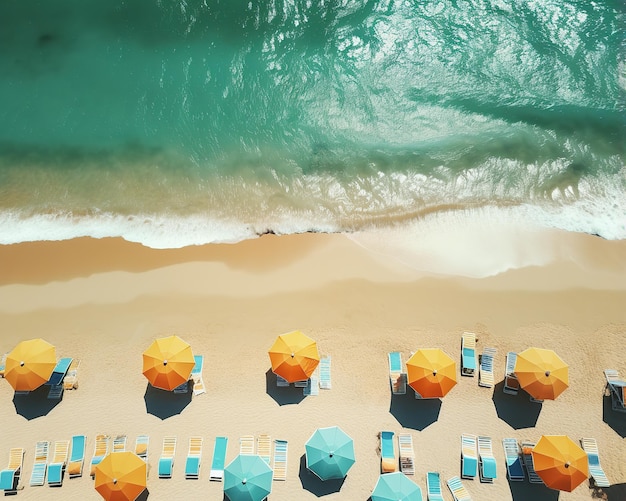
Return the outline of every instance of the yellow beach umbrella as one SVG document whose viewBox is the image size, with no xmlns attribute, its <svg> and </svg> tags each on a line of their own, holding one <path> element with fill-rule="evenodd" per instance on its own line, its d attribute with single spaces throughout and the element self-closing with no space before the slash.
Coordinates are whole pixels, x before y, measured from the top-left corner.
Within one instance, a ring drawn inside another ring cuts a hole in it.
<svg viewBox="0 0 626 501">
<path fill-rule="evenodd" d="M 195 361 L 190 345 L 176 335 L 155 340 L 143 354 L 143 373 L 152 385 L 152 386 L 170 391 L 189 380 Z"/>
<path fill-rule="evenodd" d="M 554 489 L 570 492 L 589 477 L 587 453 L 568 437 L 563 435 L 551 436 L 543 435 L 531 452 L 535 470 L 547 486 Z"/>
<path fill-rule="evenodd" d="M 290 383 L 306 380 L 312 375 L 319 362 L 320 358 L 317 346 L 315 341 L 299 331 L 295 331 L 278 336 L 276 340 L 269 351 L 269 355 L 271 362 L 273 372 L 286 380 Z"/>
<path fill-rule="evenodd" d="M 20 342 L 6 357 L 5 368 L 5 377 L 15 391 L 31 391 L 36 389 L 48 381 L 57 363 L 55 347 L 49 343 L 42 339 L 33 339 Z"/>
<path fill-rule="evenodd" d="M 106 501 L 134 501 L 146 489 L 147 466 L 145 462 L 135 454 L 127 451 L 128 452 L 114 452 L 107 455 L 95 468 L 95 488 Z"/>
<path fill-rule="evenodd" d="M 439 398 L 445 396 L 456 383 L 456 365 L 455 361 L 440 349 L 419 349 L 409 359 L 406 364 L 409 385 L 423 398 Z"/>
<path fill-rule="evenodd" d="M 534 399 L 543 400 L 548 399 L 553 400 L 565 390 L 569 386 L 568 366 L 554 351 L 546 349 L 536 348 L 529 348 L 518 354 L 515 366 L 515 373 L 519 381 L 521 387 L 531 395 Z"/>
</svg>

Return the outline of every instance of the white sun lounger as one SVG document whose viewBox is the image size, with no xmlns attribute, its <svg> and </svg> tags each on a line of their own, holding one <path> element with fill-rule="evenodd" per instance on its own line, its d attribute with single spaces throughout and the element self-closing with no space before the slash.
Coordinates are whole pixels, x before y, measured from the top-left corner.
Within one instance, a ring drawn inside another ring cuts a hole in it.
<svg viewBox="0 0 626 501">
<path fill-rule="evenodd" d="M 271 463 L 271 439 L 270 435 L 266 434 L 260 434 L 257 439 L 257 453 L 269 466 Z"/>
<path fill-rule="evenodd" d="M 455 501 L 473 501 L 469 493 L 458 476 L 453 476 L 447 480 L 447 484 L 453 497 Z"/>
<path fill-rule="evenodd" d="M 327 390 L 332 388 L 331 371 L 331 356 L 326 356 L 321 358 L 319 366 L 319 388 Z"/>
<path fill-rule="evenodd" d="M 583 450 L 587 453 L 589 470 L 589 474 L 593 479 L 596 486 L 601 487 L 610 487 L 610 483 L 600 463 L 599 452 L 597 442 L 595 438 L 582 438 L 581 443 Z"/>
<path fill-rule="evenodd" d="M 494 386 L 494 361 L 497 350 L 494 348 L 486 347 L 480 357 L 479 372 L 478 384 L 482 387 L 491 388 Z"/>
<path fill-rule="evenodd" d="M 395 395 L 402 395 L 406 394 L 407 379 L 402 358 L 402 354 L 399 352 L 388 352 L 389 374 L 389 379 L 392 392 Z"/>
<path fill-rule="evenodd" d="M 524 441 L 520 444 L 522 453 L 522 457 L 530 483 L 542 484 L 543 481 L 536 472 L 534 468 L 534 464 L 532 456 L 532 450 L 536 444 L 532 442 Z"/>
<path fill-rule="evenodd" d="M 401 472 L 407 475 L 415 475 L 415 455 L 413 445 L 412 435 L 409 433 L 402 433 L 398 435 L 399 450 L 400 466 Z"/>
<path fill-rule="evenodd" d="M 277 440 L 274 440 L 273 468 L 274 474 L 273 479 L 276 481 L 285 481 L 287 476 L 288 452 L 288 441 L 284 440 Z"/>
<path fill-rule="evenodd" d="M 253 435 L 245 435 L 240 438 L 240 455 L 255 455 L 255 440 Z"/>
<path fill-rule="evenodd" d="M 38 441 L 36 445 L 34 462 L 29 484 L 31 486 L 40 486 L 44 485 L 47 471 L 50 442 L 48 441 Z"/>
<path fill-rule="evenodd" d="M 492 483 L 497 476 L 496 460 L 493 454 L 492 441 L 491 437 L 485 436 L 478 436 L 478 448 L 480 481 L 483 482 Z"/>
</svg>

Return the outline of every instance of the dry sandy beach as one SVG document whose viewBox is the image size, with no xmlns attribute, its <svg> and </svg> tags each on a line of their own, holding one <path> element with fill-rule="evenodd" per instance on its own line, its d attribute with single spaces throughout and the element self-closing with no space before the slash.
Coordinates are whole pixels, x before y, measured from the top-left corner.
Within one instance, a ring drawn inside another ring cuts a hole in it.
<svg viewBox="0 0 626 501">
<path fill-rule="evenodd" d="M 511 484 L 507 481 L 501 439 L 507 437 L 537 441 L 542 434 L 566 434 L 576 441 L 590 435 L 598 440 L 603 468 L 614 485 L 605 492 L 612 501 L 626 500 L 626 415 L 613 414 L 603 398 L 604 368 L 615 368 L 626 376 L 626 242 L 607 241 L 586 235 L 545 232 L 531 237 L 553 249 L 552 258 L 543 265 L 510 270 L 491 277 L 473 278 L 427 273 L 367 247 L 358 236 L 312 234 L 265 237 L 240 243 L 157 251 L 118 239 L 26 243 L 0 247 L 0 353 L 9 352 L 18 341 L 40 336 L 56 346 L 58 355 L 81 359 L 78 390 L 67 392 L 54 408 L 20 405 L 7 381 L 0 381 L 0 467 L 5 467 L 10 447 L 26 448 L 20 499 L 100 500 L 88 475 L 64 481 L 62 488 L 28 487 L 36 441 L 68 439 L 75 434 L 87 435 L 86 466 L 92 456 L 95 434 L 126 435 L 131 445 L 138 434 L 150 434 L 148 499 L 222 499 L 222 484 L 208 481 L 214 438 L 221 435 L 229 437 L 227 463 L 235 457 L 240 436 L 265 433 L 290 442 L 287 482 L 274 482 L 271 501 L 316 499 L 366 501 L 377 481 L 380 465 L 377 434 L 382 430 L 412 433 L 416 456 L 416 480 L 426 495 L 426 471 L 440 471 L 443 480 L 460 473 L 460 433 L 492 436 L 499 474 L 493 485 L 464 481 L 474 500 L 582 501 L 594 498 L 586 482 L 569 494 L 526 483 Z M 407 356 L 419 347 L 440 347 L 458 361 L 462 331 L 473 330 L 478 336 L 478 352 L 489 346 L 497 348 L 496 389 L 478 388 L 477 377 L 460 377 L 457 386 L 441 401 L 415 401 L 410 390 L 406 397 L 391 400 L 386 353 L 397 350 Z M 176 333 L 191 344 L 195 354 L 205 355 L 204 380 L 207 392 L 173 409 L 154 399 L 141 372 L 142 352 L 154 338 Z M 268 376 L 269 362 L 267 351 L 277 335 L 297 328 L 316 340 L 322 353 L 332 356 L 332 389 L 309 398 L 291 390 L 280 392 Z M 523 392 L 512 400 L 501 393 L 506 352 L 519 351 L 531 346 L 554 349 L 570 366 L 570 387 L 555 401 L 531 404 Z M 318 483 L 300 467 L 306 441 L 317 427 L 337 425 L 354 438 L 357 461 L 342 485 Z M 184 462 L 189 436 L 203 435 L 205 445 L 200 480 L 184 480 Z M 163 437 L 170 434 L 179 438 L 172 480 L 160 480 L 155 473 Z M 453 500 L 446 488 L 443 498 Z"/>
</svg>

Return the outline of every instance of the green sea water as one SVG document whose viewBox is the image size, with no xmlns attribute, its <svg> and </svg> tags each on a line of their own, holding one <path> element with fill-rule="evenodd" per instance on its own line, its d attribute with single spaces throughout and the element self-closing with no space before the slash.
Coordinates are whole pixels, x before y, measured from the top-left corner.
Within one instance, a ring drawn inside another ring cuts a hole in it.
<svg viewBox="0 0 626 501">
<path fill-rule="evenodd" d="M 483 207 L 506 207 L 508 215 L 556 228 L 594 233 L 613 239 L 626 239 L 625 99 L 626 85 L 625 7 L 622 1 L 537 0 L 377 1 L 320 0 L 80 1 L 4 0 L 0 5 L 0 243 L 91 236 L 119 236 L 156 247 L 239 240 L 265 232 L 348 231 L 400 224 L 443 211 L 462 211 Z"/>
</svg>

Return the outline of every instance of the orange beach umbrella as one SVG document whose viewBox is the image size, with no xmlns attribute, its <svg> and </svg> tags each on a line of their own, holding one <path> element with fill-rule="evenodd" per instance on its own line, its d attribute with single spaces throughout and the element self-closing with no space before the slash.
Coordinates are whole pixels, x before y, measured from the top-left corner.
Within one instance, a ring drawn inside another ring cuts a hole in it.
<svg viewBox="0 0 626 501">
<path fill-rule="evenodd" d="M 544 435 L 531 451 L 534 467 L 537 473 L 549 488 L 570 492 L 589 477 L 587 453 L 568 437 L 563 435 L 549 436 Z"/>
<path fill-rule="evenodd" d="M 57 363 L 55 347 L 49 343 L 42 339 L 33 339 L 20 342 L 7 356 L 5 364 L 5 377 L 15 391 L 31 391 L 36 389 L 48 381 Z"/>
<path fill-rule="evenodd" d="M 147 466 L 145 462 L 134 453 L 128 451 L 126 452 L 114 452 L 107 455 L 95 468 L 95 488 L 106 501 L 134 501 L 146 489 Z"/>
<path fill-rule="evenodd" d="M 173 335 L 155 340 L 143 354 L 143 373 L 152 385 L 152 386 L 170 391 L 189 380 L 195 361 L 190 345 L 177 336 Z"/>
<path fill-rule="evenodd" d="M 423 398 L 439 398 L 445 396 L 456 383 L 456 365 L 455 361 L 440 349 L 419 349 L 409 359 L 406 364 L 409 385 Z"/>
<path fill-rule="evenodd" d="M 569 386 L 568 366 L 554 351 L 546 349 L 536 348 L 529 348 L 518 354 L 515 366 L 515 373 L 519 381 L 521 387 L 526 391 L 534 398 L 540 400 L 548 399 L 553 400 L 565 390 Z"/>
<path fill-rule="evenodd" d="M 317 346 L 315 341 L 299 331 L 295 331 L 278 336 L 276 340 L 269 351 L 269 355 L 271 362 L 273 372 L 286 380 L 290 383 L 306 380 L 312 375 L 319 362 L 320 358 Z"/>
</svg>

